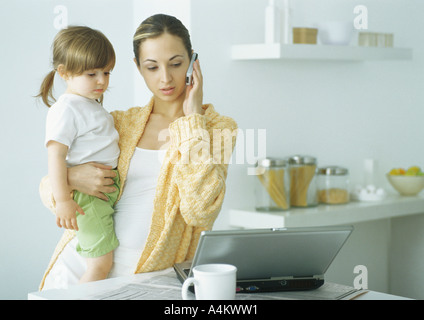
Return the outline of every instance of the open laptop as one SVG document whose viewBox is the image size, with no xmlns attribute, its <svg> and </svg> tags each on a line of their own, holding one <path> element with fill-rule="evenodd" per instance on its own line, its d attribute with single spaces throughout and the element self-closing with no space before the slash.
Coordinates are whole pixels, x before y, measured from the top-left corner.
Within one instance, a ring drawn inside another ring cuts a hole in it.
<svg viewBox="0 0 424 320">
<path fill-rule="evenodd" d="M 316 289 L 324 284 L 324 274 L 346 241 L 353 230 L 353 226 L 338 226 L 332 227 L 282 228 L 214 231 L 202 231 L 195 255 L 193 260 L 173 265 L 180 282 L 193 275 L 190 270 L 197 265 L 215 263 L 223 263 L 235 265 L 237 269 L 237 292 L 247 293 L 252 292 L 263 292 Z"/>
</svg>

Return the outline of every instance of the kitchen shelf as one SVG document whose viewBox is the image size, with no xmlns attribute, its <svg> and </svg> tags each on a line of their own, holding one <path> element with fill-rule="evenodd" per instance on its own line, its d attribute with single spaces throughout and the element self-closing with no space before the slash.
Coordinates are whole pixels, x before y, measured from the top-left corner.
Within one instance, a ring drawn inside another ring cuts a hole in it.
<svg viewBox="0 0 424 320">
<path fill-rule="evenodd" d="M 301 227 L 316 226 L 339 225 L 348 225 L 358 223 L 424 213 L 424 197 L 404 197 L 396 195 L 391 195 L 380 201 L 365 202 L 353 201 L 347 204 L 341 205 L 320 205 L 310 208 L 293 208 L 287 211 L 275 212 L 260 212 L 253 209 L 231 209 L 229 213 L 230 225 L 237 228 L 262 228 L 285 227 Z"/>
<path fill-rule="evenodd" d="M 372 47 L 350 46 L 324 45 L 298 44 L 285 45 L 279 44 L 242 44 L 242 45 L 232 45 L 232 60 L 255 60 L 278 59 L 322 60 L 345 61 L 387 60 L 412 60 L 412 49 L 408 48 L 390 48 Z"/>
</svg>

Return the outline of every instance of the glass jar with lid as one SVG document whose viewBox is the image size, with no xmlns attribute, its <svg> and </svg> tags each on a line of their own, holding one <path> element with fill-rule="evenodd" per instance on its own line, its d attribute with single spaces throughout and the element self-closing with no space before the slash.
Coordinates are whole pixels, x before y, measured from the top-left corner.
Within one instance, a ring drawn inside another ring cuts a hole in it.
<svg viewBox="0 0 424 320">
<path fill-rule="evenodd" d="M 309 156 L 294 155 L 287 160 L 290 167 L 290 202 L 292 207 L 310 207 L 318 205 L 316 178 L 317 159 L 313 157 Z"/>
<path fill-rule="evenodd" d="M 289 185 L 290 182 L 287 161 L 283 159 L 273 158 L 266 158 L 258 161 L 255 169 L 255 186 L 256 210 L 261 211 L 278 211 L 287 210 L 290 208 Z"/>
<path fill-rule="evenodd" d="M 320 203 L 329 204 L 343 204 L 349 202 L 349 173 L 348 169 L 342 167 L 336 166 L 326 166 L 318 169 L 318 197 Z"/>
</svg>

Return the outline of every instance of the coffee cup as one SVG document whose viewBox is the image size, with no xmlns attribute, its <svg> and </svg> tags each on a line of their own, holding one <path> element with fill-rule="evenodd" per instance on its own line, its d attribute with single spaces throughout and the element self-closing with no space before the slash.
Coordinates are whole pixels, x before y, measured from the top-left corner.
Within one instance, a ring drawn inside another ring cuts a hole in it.
<svg viewBox="0 0 424 320">
<path fill-rule="evenodd" d="M 192 271 L 194 277 L 190 277 L 185 280 L 182 287 L 182 298 L 185 300 L 189 300 L 188 290 L 190 285 L 194 283 L 194 288 L 196 300 L 234 300 L 236 291 L 236 275 L 237 269 L 235 266 L 227 264 L 207 264 L 194 267 Z"/>
</svg>

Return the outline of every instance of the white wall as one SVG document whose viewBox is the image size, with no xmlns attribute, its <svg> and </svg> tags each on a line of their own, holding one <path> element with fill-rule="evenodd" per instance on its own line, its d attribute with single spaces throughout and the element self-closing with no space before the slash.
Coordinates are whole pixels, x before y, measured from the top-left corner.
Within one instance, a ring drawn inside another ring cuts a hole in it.
<svg viewBox="0 0 424 320">
<path fill-rule="evenodd" d="M 395 33 L 395 47 L 413 47 L 413 61 L 381 61 L 349 62 L 289 60 L 262 61 L 231 61 L 231 44 L 260 43 L 264 41 L 264 10 L 267 0 L 246 1 L 242 0 L 198 0 L 192 2 L 192 18 L 193 40 L 199 53 L 204 77 L 205 101 L 214 103 L 217 110 L 236 119 L 241 129 L 267 129 L 267 152 L 269 156 L 285 157 L 294 154 L 306 154 L 316 156 L 320 165 L 342 165 L 350 169 L 352 186 L 363 183 L 363 159 L 373 158 L 378 162 L 377 183 L 393 193 L 384 176 L 392 167 L 416 165 L 424 166 L 424 134 L 422 125 L 424 98 L 424 45 L 420 33 L 424 26 L 421 15 L 424 9 L 423 1 L 333 0 L 293 0 L 293 26 L 311 26 L 317 21 L 354 19 L 353 9 L 357 4 L 367 5 L 369 17 L 369 31 Z M 337 281 L 353 285 L 353 265 L 364 264 L 369 267 L 369 284 L 371 289 L 418 298 L 424 297 L 423 287 L 414 276 L 419 274 L 423 258 L 415 253 L 423 246 L 419 232 L 423 226 L 422 218 L 395 222 L 383 221 L 359 226 L 353 238 L 356 246 L 348 245 L 342 251 L 336 264 L 330 268 L 328 276 Z M 248 164 L 232 164 L 227 181 L 228 190 L 223 209 L 214 228 L 228 228 L 228 211 L 232 208 L 254 208 L 253 176 L 246 175 Z M 361 248 L 364 244 L 360 237 L 366 233 L 369 237 L 375 233 L 377 244 L 386 249 L 372 254 Z M 392 230 L 394 235 L 389 255 L 390 243 L 380 243 Z M 403 281 L 405 273 L 409 275 L 407 283 Z M 407 270 L 404 266 L 404 262 L 410 263 Z"/>
<path fill-rule="evenodd" d="M 28 292 L 37 290 L 43 273 L 62 231 L 55 224 L 55 219 L 41 203 L 38 194 L 39 181 L 47 172 L 47 153 L 43 146 L 45 119 L 47 108 L 34 98 L 45 74 L 51 70 L 50 61 L 50 46 L 57 31 L 54 27 L 53 22 L 56 16 L 53 10 L 59 4 L 68 7 L 68 24 L 83 24 L 101 30 L 111 41 L 115 48 L 117 60 L 110 84 L 110 89 L 105 98 L 105 107 L 109 110 L 127 108 L 133 104 L 132 63 L 132 19 L 131 1 L 119 1 L 108 0 L 90 1 L 80 0 L 44 1 L 16 0 L 10 1 L 0 0 L 0 26 L 2 42 L 0 54 L 1 68 L 0 83 L 2 116 L 0 121 L 2 130 L 0 164 L 3 169 L 1 189 L 2 206 L 1 211 L 2 222 L 0 226 L 0 299 L 25 299 Z M 60 95 L 63 85 L 57 80 L 56 95 Z"/>
<path fill-rule="evenodd" d="M 320 165 L 342 165 L 350 169 L 352 186 L 363 183 L 363 161 L 370 157 L 378 162 L 378 184 L 393 192 L 383 175 L 393 167 L 417 164 L 424 167 L 424 152 L 421 146 L 424 142 L 421 120 L 424 114 L 424 90 L 424 58 L 422 37 L 420 33 L 424 26 L 421 16 L 424 5 L 423 1 L 375 0 L 356 1 L 352 0 L 293 0 L 293 22 L 295 26 L 309 26 L 318 21 L 354 19 L 353 8 L 359 4 L 367 5 L 369 17 L 369 31 L 390 32 L 395 33 L 395 47 L 414 47 L 414 59 L 405 61 L 376 61 L 354 62 L 273 60 L 267 61 L 232 61 L 230 56 L 232 44 L 259 43 L 264 42 L 264 10 L 267 0 L 244 1 L 240 0 L 192 1 L 192 19 L 193 41 L 199 54 L 204 77 L 205 101 L 214 103 L 217 111 L 235 118 L 242 130 L 263 128 L 267 130 L 267 155 L 284 157 L 295 154 L 306 154 L 316 156 Z M 215 228 L 226 228 L 229 208 L 254 208 L 253 177 L 246 174 L 247 165 L 236 164 L 231 166 L 228 181 L 228 190 L 223 209 Z"/>
<path fill-rule="evenodd" d="M 26 299 L 27 293 L 37 289 L 55 246 L 63 231 L 57 228 L 53 217 L 40 201 L 38 193 L 39 180 L 47 173 L 47 153 L 43 146 L 45 118 L 48 109 L 42 103 L 33 98 L 37 93 L 44 75 L 51 70 L 50 62 L 51 56 L 50 47 L 57 31 L 54 24 L 60 13 L 53 10 L 58 6 L 63 6 L 67 9 L 68 25 L 80 24 L 101 30 L 110 39 L 116 51 L 117 61 L 113 71 L 108 91 L 105 96 L 104 107 L 109 111 L 120 109 L 124 110 L 135 105 L 145 105 L 151 96 L 134 65 L 133 60 L 132 38 L 135 30 L 142 20 L 155 13 L 167 13 L 179 17 L 186 26 L 190 27 L 190 0 L 124 0 L 120 1 L 108 0 L 40 0 L 36 1 L 26 0 L 0 1 L 0 27 L 2 38 L 2 49 L 0 53 L 2 68 L 0 79 L 2 96 L 1 109 L 4 115 L 0 120 L 4 133 L 1 137 L 2 155 L 0 159 L 1 166 L 4 170 L 1 191 L 3 201 L 1 213 L 4 223 L 0 224 L 0 251 L 2 255 L 0 262 L 0 299 Z M 57 78 L 55 84 L 55 95 L 59 97 L 65 85 Z"/>
</svg>

